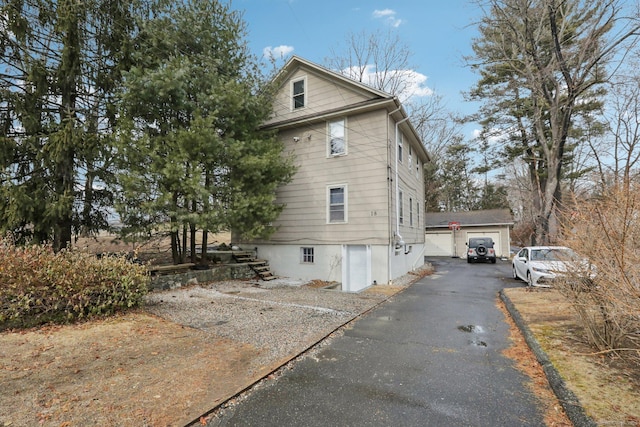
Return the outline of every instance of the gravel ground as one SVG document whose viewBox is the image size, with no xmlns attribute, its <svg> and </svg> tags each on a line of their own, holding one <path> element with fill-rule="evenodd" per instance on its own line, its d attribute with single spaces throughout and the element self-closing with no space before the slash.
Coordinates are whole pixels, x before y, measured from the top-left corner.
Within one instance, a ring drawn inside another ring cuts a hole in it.
<svg viewBox="0 0 640 427">
<path fill-rule="evenodd" d="M 252 345 L 260 350 L 258 365 L 270 365 L 275 361 L 281 361 L 296 355 L 341 326 L 384 301 L 432 269 L 430 265 L 425 266 L 394 281 L 393 286 L 378 285 L 359 293 L 349 293 L 311 287 L 308 283 L 286 279 L 279 279 L 269 282 L 243 281 L 227 281 L 202 284 L 166 291 L 152 293 L 147 296 L 146 311 L 181 325 L 206 331 L 217 336 Z"/>
</svg>

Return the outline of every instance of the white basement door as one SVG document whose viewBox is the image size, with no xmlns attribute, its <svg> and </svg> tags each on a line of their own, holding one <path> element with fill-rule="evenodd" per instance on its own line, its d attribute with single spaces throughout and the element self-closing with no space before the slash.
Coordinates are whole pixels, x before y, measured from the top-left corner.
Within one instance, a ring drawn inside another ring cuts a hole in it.
<svg viewBox="0 0 640 427">
<path fill-rule="evenodd" d="M 370 284 L 370 252 L 366 245 L 345 245 L 343 252 L 343 291 L 352 292 L 357 292 L 369 286 Z"/>
</svg>

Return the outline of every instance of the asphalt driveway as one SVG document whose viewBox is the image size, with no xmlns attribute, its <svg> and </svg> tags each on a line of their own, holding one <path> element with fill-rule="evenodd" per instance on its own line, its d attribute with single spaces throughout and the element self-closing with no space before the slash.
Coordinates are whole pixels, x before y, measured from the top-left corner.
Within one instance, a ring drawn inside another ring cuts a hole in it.
<svg viewBox="0 0 640 427">
<path fill-rule="evenodd" d="M 436 269 L 436 274 L 424 278 L 356 322 L 340 336 L 300 360 L 278 377 L 264 382 L 236 404 L 228 406 L 209 421 L 210 426 L 535 426 L 544 425 L 542 410 L 537 404 L 535 397 L 526 386 L 527 377 L 515 369 L 512 361 L 501 354 L 508 345 L 508 326 L 496 304 L 498 291 L 505 287 L 523 285 L 511 279 L 510 265 L 503 261 L 493 264 L 467 264 L 465 260 L 449 258 L 430 259 Z"/>
</svg>

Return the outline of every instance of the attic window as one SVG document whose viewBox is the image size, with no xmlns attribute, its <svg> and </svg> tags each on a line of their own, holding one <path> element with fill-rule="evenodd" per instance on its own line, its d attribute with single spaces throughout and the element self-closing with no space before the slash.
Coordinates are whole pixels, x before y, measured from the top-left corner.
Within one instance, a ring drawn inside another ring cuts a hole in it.
<svg viewBox="0 0 640 427">
<path fill-rule="evenodd" d="M 305 105 L 306 96 L 305 93 L 305 78 L 298 80 L 292 82 L 292 105 L 294 110 L 299 108 L 303 108 Z"/>
</svg>

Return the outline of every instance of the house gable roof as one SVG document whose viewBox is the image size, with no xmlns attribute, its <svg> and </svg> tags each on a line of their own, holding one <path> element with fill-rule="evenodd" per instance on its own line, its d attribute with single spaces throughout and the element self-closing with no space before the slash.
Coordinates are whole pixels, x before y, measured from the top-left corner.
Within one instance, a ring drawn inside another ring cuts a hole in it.
<svg viewBox="0 0 640 427">
<path fill-rule="evenodd" d="M 377 98 L 392 99 L 395 97 L 394 96 L 365 84 L 349 78 L 337 72 L 320 65 L 304 59 L 294 54 L 287 62 L 273 80 L 283 85 L 287 82 L 287 77 L 300 67 L 303 66 L 309 70 L 320 75 L 328 75 L 345 85 L 353 88 L 357 88 L 365 93 L 369 93 L 369 95 Z"/>
<path fill-rule="evenodd" d="M 514 225 L 513 217 L 509 209 L 494 209 L 492 210 L 484 210 L 460 212 L 426 212 L 424 216 L 426 228 L 448 228 L 450 222 L 456 222 L 460 223 L 461 227 L 478 226 L 497 226 Z"/>
<path fill-rule="evenodd" d="M 388 113 L 396 122 L 400 123 L 404 133 L 410 133 L 412 138 L 417 142 L 418 148 L 426 159 L 431 159 L 421 141 L 420 137 L 408 118 L 407 113 L 397 97 L 347 77 L 337 72 L 294 55 L 287 62 L 278 73 L 274 79 L 279 91 L 286 91 L 289 83 L 294 76 L 302 70 L 306 74 L 310 74 L 320 79 L 330 82 L 335 86 L 355 95 L 341 105 L 334 105 L 330 108 L 314 109 L 305 114 L 288 114 L 285 110 L 280 117 L 276 116 L 267 121 L 263 126 L 268 129 L 284 129 L 298 126 L 302 123 L 307 124 L 314 121 L 328 120 L 332 118 L 347 114 L 353 114 L 382 109 L 386 109 Z"/>
</svg>

